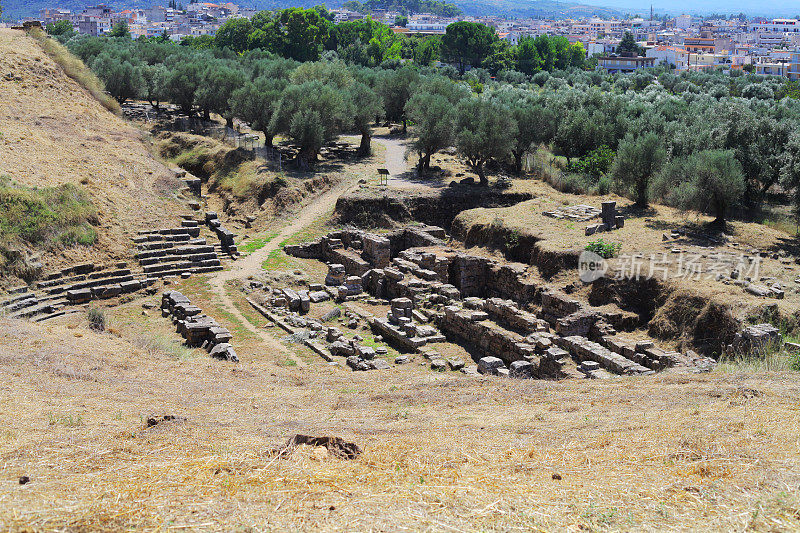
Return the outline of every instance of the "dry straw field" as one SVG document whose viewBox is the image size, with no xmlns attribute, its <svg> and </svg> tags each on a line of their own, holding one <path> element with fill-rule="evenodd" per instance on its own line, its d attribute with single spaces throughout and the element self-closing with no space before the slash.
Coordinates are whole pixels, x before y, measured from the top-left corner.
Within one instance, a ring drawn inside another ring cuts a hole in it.
<svg viewBox="0 0 800 533">
<path fill-rule="evenodd" d="M 321 530 L 344 531 L 718 530 L 788 531 L 800 529 L 800 456 L 800 388 L 792 374 L 737 375 L 720 373 L 570 382 L 522 381 L 439 374 L 411 366 L 397 367 L 378 376 L 315 364 L 300 368 L 275 365 L 267 353 L 248 355 L 240 365 L 221 363 L 202 355 L 180 358 L 157 348 L 143 349 L 113 334 L 91 332 L 80 325 L 45 327 L 3 320 L 0 330 L 4 343 L 0 380 L 2 478 L 0 528 L 13 531 L 221 530 L 252 531 Z M 364 453 L 354 461 L 335 458 L 324 449 L 302 446 L 286 457 L 273 456 L 270 451 L 294 433 L 339 436 L 360 446 Z M 147 426 L 147 417 L 162 415 L 186 418 Z"/>
<path fill-rule="evenodd" d="M 197 277 L 172 283 L 233 333 L 241 364 L 213 360 L 204 352 L 180 346 L 174 327 L 155 312 L 161 295 L 134 298 L 106 310 L 110 326 L 105 332 L 90 331 L 85 313 L 70 315 L 47 325 L 0 319 L 0 531 L 592 531 L 800 531 L 800 389 L 795 372 L 740 374 L 723 368 L 704 375 L 667 371 L 655 376 L 566 381 L 520 380 L 432 372 L 424 359 L 378 372 L 355 372 L 330 365 L 296 347 L 263 342 L 272 333 L 225 280 L 235 281 L 232 268 L 216 278 Z M 49 258 L 53 265 L 129 253 L 131 233 L 151 221 L 163 222 L 179 214 L 167 168 L 152 157 L 138 130 L 104 109 L 31 40 L 19 32 L 0 31 L 0 168 L 26 187 L 70 183 L 86 188 L 98 210 L 100 242 L 91 252 Z M 295 434 L 340 437 L 363 451 L 356 459 L 341 459 L 321 447 L 303 445 L 282 456 L 273 451 Z M 535 200 L 514 211 L 474 212 L 466 224 L 515 227 L 522 209 L 539 212 L 544 205 Z M 253 273 L 240 265 L 278 263 L 286 258 L 262 244 L 260 255 L 235 262 L 242 279 Z M 333 199 L 302 225 L 302 216 L 291 215 L 300 237 L 328 216 Z M 292 359 L 275 346 L 293 349 Z M 647 236 L 658 241 L 661 229 Z"/>
</svg>

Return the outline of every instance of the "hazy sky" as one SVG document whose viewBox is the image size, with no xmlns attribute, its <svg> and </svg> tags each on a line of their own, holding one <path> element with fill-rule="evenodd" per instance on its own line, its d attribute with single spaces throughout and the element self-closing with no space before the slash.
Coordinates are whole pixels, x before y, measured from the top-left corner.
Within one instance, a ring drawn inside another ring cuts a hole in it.
<svg viewBox="0 0 800 533">
<path fill-rule="evenodd" d="M 733 13 L 743 12 L 754 15 L 773 16 L 788 16 L 792 17 L 800 12 L 800 0 L 769 1 L 757 0 L 655 0 L 651 3 L 657 12 L 668 12 L 673 14 L 688 13 L 706 13 L 710 12 Z M 630 11 L 649 13 L 650 3 L 646 0 L 584 0 L 580 3 L 620 8 Z"/>
</svg>

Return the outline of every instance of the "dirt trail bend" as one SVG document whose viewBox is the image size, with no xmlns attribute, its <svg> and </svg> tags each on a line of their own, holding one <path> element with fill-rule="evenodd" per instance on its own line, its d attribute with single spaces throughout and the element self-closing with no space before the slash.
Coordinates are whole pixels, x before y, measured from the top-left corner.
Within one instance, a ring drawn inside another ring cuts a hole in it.
<svg viewBox="0 0 800 533">
<path fill-rule="evenodd" d="M 249 330 L 258 336 L 270 347 L 293 360 L 300 366 L 306 366 L 305 362 L 284 346 L 273 336 L 252 324 L 236 307 L 225 289 L 225 282 L 236 279 L 243 279 L 262 272 L 261 264 L 268 258 L 270 253 L 279 248 L 281 243 L 325 214 L 334 207 L 338 197 L 355 185 L 351 182 L 346 182 L 323 194 L 304 207 L 294 216 L 290 215 L 292 222 L 283 229 L 263 247 L 247 256 L 233 263 L 230 270 L 221 271 L 208 280 L 212 290 L 220 299 L 223 306 L 232 314 Z"/>
<path fill-rule="evenodd" d="M 395 137 L 375 136 L 373 142 L 379 144 L 385 148 L 385 167 L 390 173 L 387 183 L 388 189 L 397 189 L 411 191 L 429 191 L 436 188 L 440 188 L 441 184 L 434 186 L 431 180 L 418 178 L 413 167 L 406 158 L 406 152 L 409 147 L 409 140 L 402 138 Z"/>
</svg>

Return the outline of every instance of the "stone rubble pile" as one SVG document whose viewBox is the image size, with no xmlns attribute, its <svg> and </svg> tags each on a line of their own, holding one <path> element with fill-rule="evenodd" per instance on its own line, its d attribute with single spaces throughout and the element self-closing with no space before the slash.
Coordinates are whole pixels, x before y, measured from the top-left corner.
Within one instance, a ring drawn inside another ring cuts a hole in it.
<svg viewBox="0 0 800 533">
<path fill-rule="evenodd" d="M 597 378 L 621 374 L 643 375 L 674 366 L 707 365 L 705 359 L 662 350 L 649 343 L 619 337 L 617 330 L 632 331 L 638 327 L 639 316 L 628 311 L 595 309 L 565 294 L 539 285 L 527 265 L 485 257 L 449 248 L 442 229 L 426 226 L 403 229 L 380 235 L 353 230 L 335 232 L 310 243 L 286 248 L 287 253 L 301 257 L 318 259 L 330 264 L 326 284 L 335 287 L 358 276 L 363 290 L 378 299 L 392 301 L 386 318 L 371 317 L 368 323 L 386 342 L 407 351 L 423 351 L 426 344 L 448 340 L 470 344 L 484 359 L 493 358 L 475 367 L 474 372 L 509 376 L 542 378 L 581 377 Z M 570 216 L 603 216 L 610 228 L 621 226 L 613 202 L 606 202 L 601 210 L 583 208 L 572 211 Z M 447 362 L 439 357 L 430 360 L 436 369 L 447 368 Z"/>
<path fill-rule="evenodd" d="M 176 326 L 177 332 L 183 336 L 188 346 L 204 348 L 212 357 L 238 362 L 238 356 L 230 343 L 232 336 L 229 330 L 221 326 L 212 318 L 204 314 L 200 308 L 192 304 L 188 298 L 178 291 L 165 291 L 162 296 L 161 308 L 163 317 L 172 317 L 173 322 Z"/>
<path fill-rule="evenodd" d="M 404 350 L 414 351 L 429 343 L 442 342 L 446 339 L 438 330 L 430 325 L 417 323 L 427 321 L 426 317 L 421 314 L 415 315 L 412 301 L 408 298 L 396 298 L 391 301 L 391 307 L 386 319 L 375 317 L 369 322 L 372 329 L 377 331 L 389 344 L 397 346 Z"/>
<path fill-rule="evenodd" d="M 779 346 L 782 338 L 779 329 L 772 325 L 767 323 L 745 326 L 742 331 L 737 333 L 728 349 L 730 353 L 739 355 L 746 354 L 752 354 L 773 347 Z"/>
</svg>

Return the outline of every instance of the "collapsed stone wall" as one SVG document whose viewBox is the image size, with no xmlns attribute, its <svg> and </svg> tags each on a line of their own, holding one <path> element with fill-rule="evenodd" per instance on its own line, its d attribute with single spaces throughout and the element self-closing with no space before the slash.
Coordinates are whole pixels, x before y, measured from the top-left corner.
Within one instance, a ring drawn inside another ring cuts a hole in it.
<svg viewBox="0 0 800 533">
<path fill-rule="evenodd" d="M 633 341 L 618 335 L 617 330 L 633 330 L 639 318 L 633 313 L 596 309 L 565 294 L 537 284 L 529 278 L 527 265 L 478 256 L 446 247 L 442 229 L 428 227 L 403 228 L 385 235 L 375 235 L 355 230 L 332 233 L 314 242 L 286 248 L 287 253 L 329 261 L 329 285 L 339 285 L 352 278 L 362 280 L 359 287 L 375 297 L 392 301 L 392 310 L 386 319 L 374 319 L 370 325 L 382 335 L 404 349 L 417 350 L 438 332 L 426 324 L 434 324 L 448 339 L 469 344 L 481 358 L 478 371 L 541 378 L 576 376 L 602 377 L 612 374 L 645 374 L 671 366 L 707 366 L 713 363 L 696 355 L 660 350 L 651 342 Z M 347 298 L 348 293 L 340 286 L 339 299 Z M 525 310 L 537 305 L 540 309 L 535 313 Z"/>
</svg>

